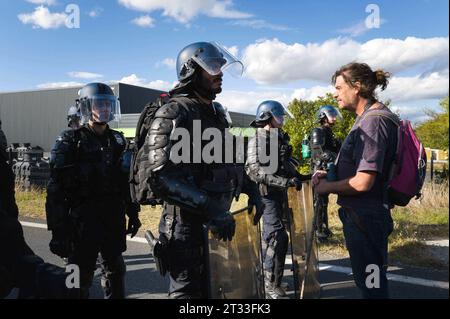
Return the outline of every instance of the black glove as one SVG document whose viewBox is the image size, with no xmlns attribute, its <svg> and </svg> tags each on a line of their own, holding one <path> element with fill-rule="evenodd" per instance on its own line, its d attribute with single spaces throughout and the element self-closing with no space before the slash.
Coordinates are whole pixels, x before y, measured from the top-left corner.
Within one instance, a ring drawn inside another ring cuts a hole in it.
<svg viewBox="0 0 450 319">
<path fill-rule="evenodd" d="M 137 215 L 133 216 L 128 218 L 128 225 L 127 229 L 126 234 L 130 234 L 132 239 L 135 235 L 136 235 L 138 231 L 142 224 L 141 223 Z"/>
<path fill-rule="evenodd" d="M 71 238 L 71 231 L 65 227 L 60 227 L 62 228 L 57 228 L 52 230 L 52 238 L 49 244 L 50 251 L 54 254 L 58 255 L 62 258 L 68 258 L 73 251 L 73 242 Z"/>
<path fill-rule="evenodd" d="M 256 195 L 258 196 L 250 196 L 249 194 L 248 203 L 249 211 L 247 212 L 251 213 L 253 209 L 253 207 L 256 207 L 256 211 L 255 215 L 253 219 L 253 224 L 256 225 L 257 225 L 259 221 L 263 214 L 265 205 L 262 202 L 259 194 Z"/>
<path fill-rule="evenodd" d="M 289 179 L 286 186 L 289 187 L 295 187 L 297 191 L 300 191 L 302 188 L 302 183 L 300 179 L 301 178 L 295 177 Z"/>
<path fill-rule="evenodd" d="M 235 221 L 233 217 L 229 211 L 225 211 L 215 203 L 215 200 L 210 199 L 206 208 L 207 213 L 210 220 L 209 225 L 212 233 L 216 239 L 226 241 L 231 241 L 235 233 Z"/>
</svg>

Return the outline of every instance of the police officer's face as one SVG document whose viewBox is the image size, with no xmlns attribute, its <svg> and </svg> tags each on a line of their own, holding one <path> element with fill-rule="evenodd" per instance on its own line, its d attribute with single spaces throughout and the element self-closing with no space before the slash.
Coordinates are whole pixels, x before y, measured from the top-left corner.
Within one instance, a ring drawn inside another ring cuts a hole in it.
<svg viewBox="0 0 450 319">
<path fill-rule="evenodd" d="M 326 124 L 327 122 L 329 126 L 332 127 L 336 124 L 336 118 L 334 117 L 327 117 L 327 119 Z"/>
<path fill-rule="evenodd" d="M 111 101 L 107 100 L 97 100 L 93 102 L 92 107 L 92 114 L 94 122 L 105 122 L 109 120 L 111 109 Z"/>
<path fill-rule="evenodd" d="M 352 111 L 356 109 L 357 96 L 358 92 L 357 88 L 352 87 L 348 84 L 346 82 L 342 76 L 338 76 L 336 79 L 335 88 L 336 90 L 334 94 L 334 97 L 338 103 L 339 108 L 343 109 L 352 110 Z"/>
<path fill-rule="evenodd" d="M 284 116 L 273 116 L 271 119 L 271 126 L 274 128 L 278 128 L 278 129 L 283 127 L 285 120 Z"/>
<path fill-rule="evenodd" d="M 214 76 L 210 75 L 209 73 L 202 69 L 201 76 L 200 84 L 203 88 L 216 94 L 220 93 L 222 90 L 222 81 L 223 73 L 221 72 L 218 74 Z"/>
</svg>

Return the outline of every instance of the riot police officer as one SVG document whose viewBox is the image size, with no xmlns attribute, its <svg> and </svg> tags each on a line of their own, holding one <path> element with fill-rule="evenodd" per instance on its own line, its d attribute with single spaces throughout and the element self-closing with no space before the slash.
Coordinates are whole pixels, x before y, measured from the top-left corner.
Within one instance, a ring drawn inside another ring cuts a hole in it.
<svg viewBox="0 0 450 319">
<path fill-rule="evenodd" d="M 179 82 L 170 93 L 171 99 L 156 112 L 147 136 L 148 151 L 148 181 L 158 197 L 164 200 L 164 207 L 159 226 L 160 240 L 166 247 L 166 264 L 170 279 L 169 298 L 206 298 L 208 288 L 207 271 L 205 261 L 208 257 L 206 247 L 205 225 L 209 225 L 210 229 L 217 238 L 226 241 L 232 239 L 235 229 L 235 222 L 229 211 L 233 196 L 238 195 L 240 173 L 235 164 L 227 164 L 223 157 L 207 163 L 203 157 L 195 159 L 208 141 L 202 140 L 197 146 L 202 147 L 195 150 L 195 140 L 196 130 L 201 136 L 206 129 L 217 129 L 222 143 L 229 125 L 226 111 L 220 104 L 212 102 L 222 90 L 222 70 L 235 68 L 239 76 L 242 72 L 242 64 L 238 61 L 221 46 L 213 42 L 198 42 L 189 45 L 182 49 L 177 58 L 177 74 Z M 188 132 L 191 141 L 183 154 L 188 156 L 186 161 L 173 161 L 171 148 L 181 140 L 171 140 L 172 132 L 177 129 L 182 129 Z"/>
<path fill-rule="evenodd" d="M 255 119 L 250 125 L 257 128 L 256 135 L 248 143 L 248 155 L 245 168 L 248 175 L 251 179 L 259 184 L 259 189 L 264 206 L 263 219 L 263 238 L 266 244 L 266 249 L 264 255 L 264 269 L 266 285 L 266 293 L 271 299 L 286 298 L 286 293 L 281 285 L 289 240 L 286 228 L 288 221 L 286 217 L 287 187 L 294 187 L 300 190 L 302 180 L 308 178 L 297 173 L 292 154 L 292 147 L 289 143 L 289 135 L 281 129 L 285 121 L 285 116 L 293 116 L 281 103 L 271 100 L 263 102 L 258 106 Z M 262 162 L 262 157 L 270 147 L 271 143 L 277 146 L 275 154 L 270 153 L 270 160 L 276 163 Z"/>
<path fill-rule="evenodd" d="M 321 106 L 317 114 L 317 122 L 321 127 L 314 128 L 310 136 L 310 144 L 312 151 L 312 171 L 315 172 L 318 170 L 328 170 L 333 168 L 334 162 L 341 146 L 341 142 L 334 136 L 332 129 L 338 119 L 342 119 L 340 112 L 332 106 L 328 105 Z M 328 214 L 327 210 L 328 206 L 328 194 L 324 195 L 319 195 L 314 192 L 314 201 L 316 234 L 319 241 L 324 241 L 331 237 L 333 233 L 329 230 L 328 221 Z M 331 171 L 329 175 L 333 175 Z"/>
<path fill-rule="evenodd" d="M 70 106 L 69 110 L 68 111 L 67 119 L 68 123 L 68 127 L 72 129 L 76 129 L 80 127 L 81 116 L 79 108 L 76 106 Z"/>
<path fill-rule="evenodd" d="M 77 102 L 79 106 L 83 125 L 77 129 L 64 131 L 57 140 L 51 154 L 51 179 L 48 185 L 46 206 L 48 229 L 52 231 L 52 239 L 50 243 L 50 250 L 61 257 L 68 257 L 69 264 L 77 264 L 80 269 L 80 281 L 82 298 L 88 298 L 96 265 L 97 255 L 101 255 L 102 277 L 101 282 L 106 298 L 125 298 L 125 266 L 122 254 L 126 249 L 126 233 L 136 234 L 141 224 L 138 217 L 139 205 L 131 202 L 128 184 L 128 168 L 123 160 L 124 151 L 126 147 L 126 140 L 121 132 L 110 129 L 107 123 L 120 116 L 120 104 L 110 87 L 102 83 L 89 83 L 80 90 Z M 126 226 L 125 213 L 128 217 L 128 230 Z"/>
</svg>

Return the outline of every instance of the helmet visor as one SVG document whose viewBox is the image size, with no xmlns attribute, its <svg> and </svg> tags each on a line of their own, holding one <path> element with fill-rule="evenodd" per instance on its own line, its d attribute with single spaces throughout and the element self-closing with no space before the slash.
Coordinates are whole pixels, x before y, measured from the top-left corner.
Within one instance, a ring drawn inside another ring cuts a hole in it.
<svg viewBox="0 0 450 319">
<path fill-rule="evenodd" d="M 287 107 L 280 103 L 282 107 L 282 108 L 277 107 L 277 108 L 272 111 L 272 115 L 275 117 L 284 117 L 292 119 L 294 119 L 294 115 L 289 111 Z"/>
<path fill-rule="evenodd" d="M 339 121 L 337 120 L 342 120 L 343 118 L 339 110 L 333 107 L 331 107 L 324 110 L 323 111 L 329 121 L 334 122 Z"/>
<path fill-rule="evenodd" d="M 106 123 L 111 121 L 120 119 L 120 104 L 116 96 L 109 95 L 94 95 L 85 100 L 86 107 L 82 108 L 83 116 L 84 117 L 88 115 L 90 119 L 94 122 L 99 123 Z"/>
<path fill-rule="evenodd" d="M 238 77 L 242 76 L 243 70 L 243 64 L 226 49 L 218 43 L 214 42 L 210 42 L 219 52 L 215 52 L 207 51 L 192 57 L 192 59 L 204 69 L 208 73 L 213 76 L 220 74 L 221 72 L 225 70 L 233 76 Z"/>
</svg>

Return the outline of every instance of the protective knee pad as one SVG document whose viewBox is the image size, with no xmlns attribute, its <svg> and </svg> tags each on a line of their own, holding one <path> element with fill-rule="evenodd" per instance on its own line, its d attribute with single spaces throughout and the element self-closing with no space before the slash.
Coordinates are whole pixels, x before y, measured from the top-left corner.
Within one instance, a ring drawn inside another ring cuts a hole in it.
<svg viewBox="0 0 450 319">
<path fill-rule="evenodd" d="M 113 259 L 107 261 L 103 261 L 102 266 L 102 273 L 101 284 L 104 291 L 105 299 L 121 299 L 125 298 L 125 279 L 126 267 L 122 256 L 120 255 Z"/>
</svg>

